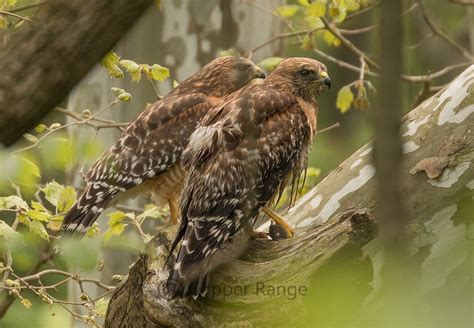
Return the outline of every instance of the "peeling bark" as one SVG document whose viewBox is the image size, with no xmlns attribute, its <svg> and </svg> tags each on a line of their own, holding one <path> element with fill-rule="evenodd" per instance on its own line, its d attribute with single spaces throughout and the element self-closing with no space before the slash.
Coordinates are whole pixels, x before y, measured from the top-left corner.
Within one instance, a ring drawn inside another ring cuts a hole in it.
<svg viewBox="0 0 474 328">
<path fill-rule="evenodd" d="M 351 309 L 361 309 L 375 300 L 380 286 L 381 250 L 377 242 L 376 223 L 371 219 L 375 203 L 374 182 L 374 168 L 371 162 L 371 147 L 369 143 L 356 152 L 299 201 L 285 216 L 296 229 L 295 238 L 281 241 L 253 240 L 245 256 L 213 272 L 208 295 L 203 299 L 166 299 L 163 287 L 169 269 L 164 263 L 176 227 L 171 227 L 157 235 L 148 246 L 146 255 L 135 263 L 128 278 L 113 296 L 107 312 L 106 327 L 138 327 L 134 322 L 135 318 L 147 318 L 147 327 L 175 326 L 179 327 L 222 326 L 256 326 L 284 323 L 286 327 L 299 322 L 299 318 L 307 316 L 319 319 L 327 314 L 318 312 L 318 305 L 334 302 L 337 308 L 341 302 L 350 303 Z M 469 303 L 459 296 L 463 293 L 472 298 L 469 280 L 459 278 L 454 286 L 453 277 L 464 277 L 472 262 L 474 175 L 474 65 L 466 70 L 445 89 L 424 102 L 404 117 L 402 124 L 402 143 L 414 143 L 417 147 L 405 148 L 402 164 L 402 191 L 405 195 L 411 231 L 410 247 L 417 269 L 421 296 L 431 306 L 426 315 L 442 326 L 453 325 L 451 317 L 444 315 L 437 302 L 444 297 L 452 301 L 448 292 L 454 288 L 459 299 L 456 319 L 471 315 Z M 314 281 L 319 282 L 318 292 L 333 286 L 321 286 L 327 276 L 335 275 L 334 263 L 342 264 L 343 273 L 337 276 L 346 294 L 334 301 L 331 293 L 308 306 L 304 306 L 306 296 L 302 294 L 290 301 L 287 295 L 271 296 L 257 293 L 257 283 L 263 283 L 272 286 L 307 286 L 314 288 Z M 431 179 L 424 172 L 409 173 L 421 160 L 439 156 L 448 158 L 448 163 L 436 179 Z M 364 292 L 350 294 L 353 285 L 358 285 Z M 249 286 L 244 294 L 235 291 L 244 286 Z M 222 295 L 226 288 L 233 291 L 227 295 Z M 331 324 L 342 324 L 336 319 L 332 319 Z M 348 280 L 356 280 L 351 286 Z"/>
</svg>

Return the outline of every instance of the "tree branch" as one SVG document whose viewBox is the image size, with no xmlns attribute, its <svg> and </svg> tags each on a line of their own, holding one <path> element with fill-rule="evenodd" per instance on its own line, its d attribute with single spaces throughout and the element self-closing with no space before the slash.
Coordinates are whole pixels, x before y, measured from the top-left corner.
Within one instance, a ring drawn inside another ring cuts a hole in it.
<svg viewBox="0 0 474 328">
<path fill-rule="evenodd" d="M 82 0 L 51 0 L 38 11 L 33 22 L 19 30 L 0 51 L 0 61 L 2 65 L 2 73 L 0 77 L 0 143 L 10 146 L 24 133 L 33 127 L 51 110 L 57 105 L 80 80 L 117 42 L 152 2 L 152 0 L 138 0 L 134 1 L 122 0 L 100 0 L 92 2 L 85 6 Z M 71 24 L 71 20 L 80 17 L 81 24 Z"/>
</svg>

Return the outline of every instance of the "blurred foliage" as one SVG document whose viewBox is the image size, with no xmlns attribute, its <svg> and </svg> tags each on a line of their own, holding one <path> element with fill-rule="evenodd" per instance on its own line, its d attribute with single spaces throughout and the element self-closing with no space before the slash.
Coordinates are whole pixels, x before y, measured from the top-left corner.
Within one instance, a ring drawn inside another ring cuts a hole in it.
<svg viewBox="0 0 474 328">
<path fill-rule="evenodd" d="M 6 291 L 17 299 L 0 323 L 1 327 L 51 326 L 51 315 L 59 328 L 70 324 L 70 314 L 57 300 L 73 299 L 66 289 L 66 283 L 96 283 L 84 280 L 84 273 L 98 276 L 109 263 L 99 249 L 118 250 L 121 257 L 125 253 L 137 254 L 150 239 L 156 227 L 168 224 L 166 210 L 149 205 L 136 209 L 125 206 L 107 214 L 108 222 L 102 232 L 97 223 L 92 226 L 83 240 L 58 238 L 58 231 L 65 214 L 81 191 L 81 184 L 75 176 L 98 157 L 105 146 L 98 133 L 96 117 L 117 103 L 113 102 L 105 108 L 93 111 L 85 108 L 72 123 L 65 123 L 64 117 L 56 115 L 51 123 L 47 119 L 24 137 L 15 151 L 0 150 L 1 170 L 0 181 L 0 249 L 2 256 L 0 264 L 0 304 L 8 297 Z M 422 224 L 410 226 L 414 241 L 413 250 L 420 257 L 435 255 L 432 261 L 431 281 L 436 281 L 446 264 L 456 258 L 462 260 L 458 268 L 447 276 L 445 287 L 431 288 L 423 301 L 431 306 L 429 313 L 418 313 L 418 299 L 405 302 L 414 309 L 406 314 L 430 326 L 446 327 L 450 325 L 466 326 L 465 316 L 472 310 L 472 288 L 466 275 L 472 262 L 472 254 L 465 255 L 457 243 L 462 239 L 472 242 L 472 198 L 468 197 L 453 217 L 452 221 L 438 227 L 440 231 L 430 231 Z M 323 127 L 339 120 L 343 128 L 318 135 L 306 178 L 300 177 L 298 195 L 304 194 L 332 169 L 371 137 L 369 99 L 375 93 L 376 81 L 366 75 L 348 71 L 324 59 L 335 87 L 321 100 L 319 126 Z M 330 261 L 327 266 L 311 279 L 308 296 L 303 299 L 301 308 L 305 311 L 297 320 L 300 327 L 369 326 L 378 326 L 397 311 L 385 307 L 374 313 L 361 313 L 361 305 L 374 289 L 374 263 L 378 263 L 380 255 L 360 260 L 360 250 L 348 249 Z M 322 18 L 337 26 L 354 29 L 376 23 L 377 13 L 370 13 L 348 20 L 351 14 L 374 4 L 375 0 L 292 0 L 274 10 L 288 28 L 288 33 L 306 32 L 298 35 L 298 43 L 286 42 L 286 53 L 276 54 L 260 62 L 259 66 L 270 72 L 287 56 L 315 56 L 313 49 L 319 49 L 356 65 L 360 64 L 339 38 L 326 28 Z M 431 36 L 418 16 L 405 20 L 405 68 L 412 74 L 422 74 L 453 63 L 458 59 L 446 45 Z M 169 69 L 158 64 L 141 64 L 112 52 L 105 56 L 101 63 L 111 77 L 123 79 L 127 76 L 134 82 L 145 80 L 152 83 L 165 81 L 170 75 Z M 425 1 L 434 17 L 445 30 L 467 41 L 465 8 L 441 2 Z M 104 295 L 94 300 L 86 291 L 74 299 L 75 305 L 85 308 L 85 314 L 78 314 L 76 319 L 97 327 L 104 316 L 111 286 L 106 286 Z M 0 13 L 0 31 L 10 33 L 33 17 L 37 7 L 17 13 L 23 18 Z M 377 32 L 354 36 L 356 44 L 363 46 L 367 54 L 373 55 Z M 29 282 L 38 288 L 28 288 L 19 278 L 50 269 L 58 270 L 70 276 L 48 274 Z M 0 10 L 10 11 L 21 6 L 42 3 L 25 0 L 0 0 Z M 121 88 L 113 88 L 112 92 L 118 101 L 129 102 L 133 95 Z M 442 234 L 450 237 L 444 252 L 430 249 Z M 125 278 L 119 273 L 103 278 L 102 284 L 115 284 Z M 278 204 L 281 209 L 290 202 L 291 190 L 286 188 Z M 406 86 L 409 97 L 413 99 L 418 91 L 414 83 Z M 470 225 L 467 238 L 458 231 L 463 224 Z M 238 55 L 236 48 L 221 51 L 220 55 Z M 458 322 L 451 322 L 448 313 L 458 313 Z M 406 322 L 400 321 L 399 327 L 406 326 Z M 449 81 L 450 75 L 440 80 Z M 393 306 L 402 306 L 403 300 Z M 372 70 L 365 66 L 364 73 Z M 87 129 L 94 129 L 94 135 Z M 452 304 L 443 301 L 453 300 Z"/>
</svg>

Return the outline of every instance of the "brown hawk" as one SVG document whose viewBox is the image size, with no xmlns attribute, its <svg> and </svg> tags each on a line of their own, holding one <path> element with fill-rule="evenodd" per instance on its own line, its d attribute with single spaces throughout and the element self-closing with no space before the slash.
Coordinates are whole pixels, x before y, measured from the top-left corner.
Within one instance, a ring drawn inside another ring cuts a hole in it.
<svg viewBox="0 0 474 328">
<path fill-rule="evenodd" d="M 182 241 L 174 266 L 167 281 L 167 289 L 171 296 L 192 295 L 196 297 L 205 294 L 210 271 L 232 258 L 240 255 L 245 248 L 253 220 L 258 214 L 287 183 L 295 184 L 307 165 L 308 156 L 316 130 L 318 96 L 322 90 L 331 85 L 325 65 L 315 60 L 307 58 L 290 58 L 281 62 L 272 74 L 260 83 L 244 87 L 210 111 L 203 120 L 202 125 L 192 135 L 183 156 L 183 165 L 188 168 L 180 204 L 182 219 L 170 252 Z"/>
<path fill-rule="evenodd" d="M 63 224 L 63 230 L 83 232 L 92 225 L 103 210 L 122 196 L 129 197 L 135 194 L 148 194 L 155 203 L 168 202 L 173 222 L 177 223 L 178 211 L 178 199 L 184 179 L 184 172 L 180 164 L 181 154 L 188 142 L 190 136 L 209 109 L 223 98 L 246 85 L 255 78 L 265 78 L 263 71 L 246 58 L 228 56 L 216 59 L 204 67 L 197 73 L 187 79 L 161 100 L 149 106 L 125 130 L 115 145 L 100 157 L 86 175 L 87 186 L 83 194 L 66 215 Z"/>
</svg>

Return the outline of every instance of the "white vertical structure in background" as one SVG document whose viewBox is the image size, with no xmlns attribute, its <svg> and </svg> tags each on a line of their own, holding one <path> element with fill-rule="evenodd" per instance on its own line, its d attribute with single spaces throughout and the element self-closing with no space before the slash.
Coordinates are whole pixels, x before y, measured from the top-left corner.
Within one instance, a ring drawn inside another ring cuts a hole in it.
<svg viewBox="0 0 474 328">
<path fill-rule="evenodd" d="M 161 9 L 154 7 L 149 9 L 136 25 L 126 35 L 113 51 L 123 58 L 149 64 L 158 63 L 171 69 L 171 80 L 158 85 L 160 92 L 165 95 L 171 88 L 172 79 L 180 81 L 192 74 L 209 61 L 218 56 L 220 51 L 233 48 L 243 55 L 251 49 L 281 32 L 282 28 L 281 19 L 272 14 L 276 6 L 284 4 L 283 0 L 163 0 Z M 124 80 L 111 79 L 103 68 L 97 65 L 70 94 L 67 101 L 67 108 L 78 113 L 87 108 L 94 112 L 109 104 L 114 99 L 110 90 L 111 86 L 123 88 L 132 94 L 132 101 L 128 103 L 120 103 L 102 116 L 120 122 L 132 121 L 148 104 L 156 101 L 155 93 L 147 81 L 132 83 L 127 75 Z M 97 278 L 107 280 L 111 278 L 112 274 L 125 273 L 133 259 L 122 254 L 115 257 L 112 250 L 103 250 L 102 258 L 106 259 L 104 272 L 95 274 Z M 257 63 L 266 57 L 282 55 L 282 44 L 275 42 L 253 55 L 252 59 Z M 105 150 L 115 142 L 119 135 L 119 131 L 115 129 L 100 130 L 99 138 Z M 70 285 L 69 296 L 77 300 L 80 292 L 75 286 Z M 98 221 L 103 232 L 107 228 L 107 222 L 103 218 Z M 81 132 L 76 137 L 90 139 L 93 135 Z M 103 291 L 89 289 L 91 297 L 97 296 Z M 79 185 L 82 179 L 78 175 L 73 182 Z M 93 163 L 83 163 L 86 170 Z M 86 327 L 76 322 L 74 327 Z"/>
</svg>

